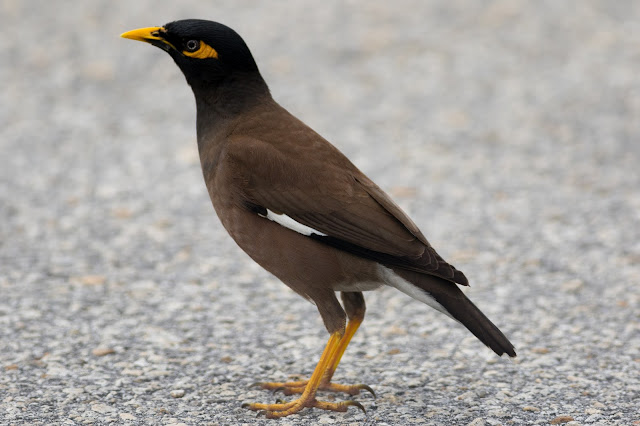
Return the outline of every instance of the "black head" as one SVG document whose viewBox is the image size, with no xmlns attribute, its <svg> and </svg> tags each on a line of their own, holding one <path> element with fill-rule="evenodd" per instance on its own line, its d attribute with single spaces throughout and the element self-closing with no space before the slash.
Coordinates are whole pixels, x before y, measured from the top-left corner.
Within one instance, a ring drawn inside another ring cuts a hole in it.
<svg viewBox="0 0 640 426">
<path fill-rule="evenodd" d="M 189 19 L 171 22 L 162 27 L 152 27 L 135 30 L 124 33 L 121 37 L 147 42 L 164 50 L 170 54 L 183 73 L 196 94 L 204 88 L 213 89 L 221 85 L 257 81 L 264 83 L 249 48 L 239 34 L 232 29 L 222 24 L 211 21 L 195 19 Z"/>
</svg>

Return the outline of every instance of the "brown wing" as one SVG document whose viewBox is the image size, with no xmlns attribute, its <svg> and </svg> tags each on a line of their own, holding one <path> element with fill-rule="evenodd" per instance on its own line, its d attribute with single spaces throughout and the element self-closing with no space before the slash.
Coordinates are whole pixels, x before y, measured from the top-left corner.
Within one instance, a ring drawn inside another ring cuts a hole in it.
<svg viewBox="0 0 640 426">
<path fill-rule="evenodd" d="M 243 187 L 243 196 L 247 206 L 257 212 L 269 210 L 277 214 L 285 214 L 296 221 L 318 231 L 310 237 L 343 250 L 377 261 L 383 264 L 434 275 L 464 285 L 469 285 L 465 276 L 439 256 L 410 218 L 376 185 L 363 174 L 337 149 L 309 129 L 316 140 L 295 145 L 271 144 L 258 139 L 243 137 L 231 137 L 227 150 L 228 160 L 234 162 L 236 177 Z"/>
</svg>

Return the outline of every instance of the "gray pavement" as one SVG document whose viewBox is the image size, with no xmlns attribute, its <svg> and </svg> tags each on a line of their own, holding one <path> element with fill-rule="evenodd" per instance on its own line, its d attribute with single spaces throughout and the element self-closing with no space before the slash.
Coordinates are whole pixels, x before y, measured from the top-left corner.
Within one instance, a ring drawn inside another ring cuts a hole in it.
<svg viewBox="0 0 640 426">
<path fill-rule="evenodd" d="M 564 424 L 633 425 L 640 419 L 640 1 L 373 1 L 277 2 L 127 1 L 50 2 L 3 0 L 0 4 L 0 425 L 163 424 L 275 424 L 241 408 L 242 401 L 275 401 L 269 392 L 248 388 L 251 382 L 311 373 L 327 337 L 315 308 L 251 262 L 233 243 L 216 219 L 203 184 L 195 146 L 195 108 L 190 90 L 170 58 L 159 50 L 117 37 L 126 30 L 189 17 L 214 18 L 243 34 L 277 100 L 334 143 L 407 210 L 441 254 L 466 273 L 472 284 L 467 293 L 514 342 L 519 356 L 515 360 L 499 359 L 454 321 L 390 288 L 367 294 L 368 315 L 335 376 L 339 382 L 371 384 L 379 398 L 356 397 L 368 410 L 367 417 L 354 408 L 344 415 L 309 409 L 276 424 L 356 424 L 497 425 Z"/>
</svg>

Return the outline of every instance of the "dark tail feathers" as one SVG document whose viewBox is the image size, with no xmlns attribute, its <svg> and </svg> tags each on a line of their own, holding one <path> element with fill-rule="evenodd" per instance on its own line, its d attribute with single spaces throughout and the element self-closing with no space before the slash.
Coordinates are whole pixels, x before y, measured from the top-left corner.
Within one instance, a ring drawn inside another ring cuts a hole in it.
<svg viewBox="0 0 640 426">
<path fill-rule="evenodd" d="M 457 285 L 443 279 L 410 271 L 395 269 L 396 274 L 425 292 L 442 306 L 451 316 L 462 324 L 482 342 L 500 356 L 505 353 L 512 357 L 517 356 L 514 347 L 504 335 L 464 294 Z"/>
</svg>

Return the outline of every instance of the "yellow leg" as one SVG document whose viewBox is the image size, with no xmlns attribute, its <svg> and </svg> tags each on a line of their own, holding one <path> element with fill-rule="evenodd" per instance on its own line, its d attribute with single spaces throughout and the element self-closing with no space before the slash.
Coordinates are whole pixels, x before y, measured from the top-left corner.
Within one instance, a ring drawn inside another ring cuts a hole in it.
<svg viewBox="0 0 640 426">
<path fill-rule="evenodd" d="M 339 364 L 344 353 L 363 320 L 363 316 L 356 316 L 349 321 L 344 334 L 340 339 L 319 384 L 318 389 L 335 392 L 343 392 L 352 395 L 358 395 L 361 390 L 366 390 L 376 397 L 374 391 L 368 386 L 364 384 L 346 385 L 331 383 L 331 380 Z M 257 383 L 254 385 L 275 391 L 283 391 L 286 395 L 290 395 L 304 392 L 310 381 L 298 381 L 294 382 L 275 382 Z"/>
<path fill-rule="evenodd" d="M 323 378 L 323 384 L 327 384 L 329 383 L 339 364 L 344 353 L 363 320 L 363 317 L 357 317 L 350 320 L 348 323 L 344 334 L 340 340 L 338 346 L 329 366 Z"/>
<path fill-rule="evenodd" d="M 328 369 L 332 367 L 343 336 L 337 332 L 331 335 L 316 367 L 311 377 L 305 385 L 301 396 L 297 399 L 287 403 L 269 404 L 251 403 L 243 404 L 243 407 L 253 410 L 265 410 L 267 418 L 273 418 L 284 417 L 298 412 L 306 407 L 315 407 L 328 410 L 345 412 L 349 406 L 357 406 L 364 410 L 360 404 L 354 401 L 349 401 L 337 403 L 318 401 L 315 398 L 316 393 Z"/>
</svg>

